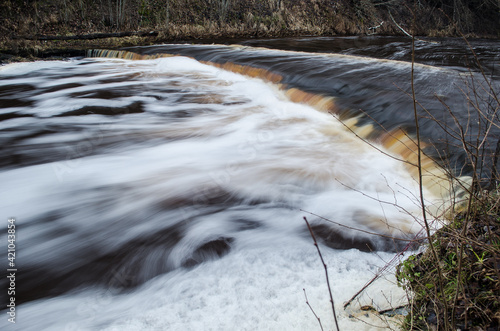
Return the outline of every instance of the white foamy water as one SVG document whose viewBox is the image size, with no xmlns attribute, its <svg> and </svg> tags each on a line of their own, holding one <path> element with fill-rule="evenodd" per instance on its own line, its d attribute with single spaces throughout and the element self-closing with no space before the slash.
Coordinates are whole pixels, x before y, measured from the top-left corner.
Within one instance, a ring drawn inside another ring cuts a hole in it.
<svg viewBox="0 0 500 331">
<path fill-rule="evenodd" d="M 290 102 L 279 89 L 261 81 L 220 70 L 181 56 L 154 60 L 136 61 L 94 59 L 9 65 L 0 70 L 0 86 L 9 87 L 2 94 L 25 101 L 1 111 L 13 117 L 0 122 L 0 138 L 10 148 L 2 155 L 5 161 L 0 176 L 4 194 L 0 202 L 3 218 L 16 217 L 18 228 L 18 285 L 24 295 L 36 300 L 17 306 L 17 324 L 11 325 L 3 315 L 0 328 L 16 330 L 314 330 L 320 327 L 305 302 L 303 287 L 326 329 L 334 329 L 323 268 L 302 217 L 306 216 L 315 225 L 323 224 L 343 235 L 339 237 L 321 237 L 339 250 L 320 244 L 327 263 L 341 330 L 358 330 L 374 328 L 357 320 L 359 305 L 369 304 L 381 309 L 402 304 L 405 295 L 394 283 L 393 275 L 375 284 L 346 312 L 341 305 L 357 292 L 395 254 L 362 252 L 348 245 L 352 238 L 363 240 L 367 235 L 327 223 L 300 210 L 306 210 L 351 227 L 402 237 L 418 232 L 417 185 L 402 164 L 360 141 L 333 117 L 303 105 Z M 382 325 L 387 322 L 370 317 L 368 323 Z"/>
</svg>

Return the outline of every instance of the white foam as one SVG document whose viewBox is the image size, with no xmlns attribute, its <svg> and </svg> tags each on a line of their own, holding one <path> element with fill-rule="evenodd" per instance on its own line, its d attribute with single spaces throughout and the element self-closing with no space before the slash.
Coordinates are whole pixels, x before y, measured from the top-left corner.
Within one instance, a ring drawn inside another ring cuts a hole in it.
<svg viewBox="0 0 500 331">
<path fill-rule="evenodd" d="M 304 287 L 310 303 L 326 329 L 334 329 L 332 313 L 323 269 L 312 243 L 306 239 L 284 239 L 265 242 L 261 247 L 234 251 L 222 259 L 201 265 L 190 270 L 182 270 L 158 277 L 132 293 L 117 295 L 113 291 L 95 290 L 69 295 L 51 300 L 45 300 L 24 305 L 19 310 L 19 319 L 15 329 L 30 330 L 197 330 L 314 330 L 320 326 L 306 305 L 303 291 Z M 354 302 L 353 307 L 344 312 L 342 305 L 363 285 L 384 265 L 382 259 L 391 259 L 392 254 L 380 253 L 378 257 L 355 250 L 345 251 L 335 251 L 322 247 L 329 270 L 335 304 L 341 330 L 373 330 L 371 326 L 348 316 L 359 305 L 369 304 L 378 309 L 388 308 L 387 298 L 392 300 L 392 304 L 399 304 L 405 297 L 404 292 L 387 281 L 379 282 L 360 300 Z M 369 322 L 384 327 L 385 321 L 360 316 Z"/>
<path fill-rule="evenodd" d="M 140 62 L 99 60 L 84 65 L 96 78 L 108 75 L 108 70 L 140 74 L 134 82 L 86 85 L 84 91 L 135 86 L 143 82 L 176 90 L 160 101 L 142 94 L 143 89 L 130 89 L 130 98 L 101 101 L 103 106 L 122 106 L 133 100 L 139 100 L 162 115 L 179 110 L 194 111 L 195 98 L 182 103 L 176 97 L 218 95 L 219 101 L 200 103 L 199 108 L 208 109 L 206 113 L 180 119 L 164 118 L 148 112 L 120 117 L 85 116 L 81 119 L 51 118 L 67 109 L 100 104 L 98 99 L 70 99 L 70 94 L 82 88 L 61 90 L 50 97 L 41 95 L 36 106 L 25 110 L 48 116 L 42 120 L 52 124 L 78 124 L 91 130 L 100 125 L 107 125 L 98 135 L 123 134 L 125 143 L 132 134 L 139 134 L 145 140 L 129 146 L 38 165 L 0 172 L 0 182 L 8 195 L 0 201 L 0 211 L 17 218 L 20 226 L 29 225 L 23 232 L 23 262 L 53 268 L 79 263 L 82 253 L 91 248 L 104 254 L 135 238 L 145 238 L 178 223 L 188 228 L 180 241 L 166 256 L 154 256 L 159 262 L 179 267 L 201 243 L 214 238 L 229 237 L 234 239 L 229 255 L 188 270 L 180 269 L 157 277 L 129 293 L 120 295 L 96 288 L 19 306 L 18 330 L 23 330 L 247 330 L 309 330 L 318 328 L 317 322 L 305 303 L 302 288 L 306 288 L 311 304 L 329 329 L 333 328 L 323 270 L 302 219 L 305 209 L 350 226 L 384 232 L 388 225 L 369 223 L 374 219 L 386 220 L 398 229 L 416 233 L 414 215 L 407 215 L 391 205 L 382 205 L 373 198 L 400 203 L 407 211 L 419 210 L 403 187 L 413 190 L 415 182 L 400 163 L 376 151 L 357 139 L 332 117 L 304 105 L 291 103 L 277 90 L 257 79 L 251 79 L 201 64 L 189 58 L 174 57 Z M 341 329 L 370 329 L 340 309 L 342 303 L 355 293 L 392 255 L 362 253 L 357 250 L 337 251 L 322 247 L 330 272 Z M 385 282 L 368 292 L 360 304 L 373 304 L 380 308 L 388 306 L 384 296 L 392 298 L 394 307 L 405 295 L 393 284 Z M 214 211 L 200 204 L 216 190 L 246 202 Z M 36 125 L 37 118 L 9 120 L 5 127 Z M 56 211 L 57 222 L 37 223 L 40 216 Z M 236 223 L 239 219 L 259 224 L 256 228 L 241 230 Z M 49 144 L 58 140 L 51 138 L 33 138 L 24 143 Z M 74 135 L 54 132 L 53 137 L 69 142 Z M 69 64 L 53 62 L 40 67 L 68 68 Z M 235 100 L 244 100 L 240 105 L 231 104 Z M 0 320 L 0 327 L 6 327 L 5 320 Z"/>
<path fill-rule="evenodd" d="M 26 74 L 31 73 L 38 70 L 57 68 L 72 67 L 75 65 L 75 61 L 37 61 L 35 62 L 21 62 L 8 64 L 0 67 L 0 76 L 17 76 Z"/>
</svg>

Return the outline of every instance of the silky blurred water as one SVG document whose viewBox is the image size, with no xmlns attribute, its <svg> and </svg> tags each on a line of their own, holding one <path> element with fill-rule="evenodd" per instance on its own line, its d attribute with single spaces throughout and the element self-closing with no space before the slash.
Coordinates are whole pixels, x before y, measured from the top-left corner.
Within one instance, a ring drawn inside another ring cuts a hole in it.
<svg viewBox="0 0 500 331">
<path fill-rule="evenodd" d="M 393 256 L 403 244 L 329 223 L 304 211 L 308 211 L 355 229 L 407 238 L 421 230 L 418 185 L 402 162 L 382 153 L 352 134 L 336 117 L 290 99 L 277 85 L 203 64 L 192 58 L 178 56 L 160 59 L 137 61 L 97 58 L 11 64 L 0 68 L 0 179 L 3 194 L 0 202 L 3 218 L 15 217 L 17 226 L 17 324 L 11 325 L 4 316 L 0 321 L 1 329 L 26 330 L 316 330 L 318 324 L 306 305 L 302 288 L 306 288 L 310 300 L 326 325 L 332 323 L 323 270 L 303 219 L 306 215 L 316 229 L 329 270 L 342 329 L 370 328 L 342 311 L 340 307 Z M 367 104 L 369 99 L 388 116 L 385 121 L 393 127 L 408 122 L 409 115 L 395 110 L 391 99 L 395 92 L 382 86 L 399 76 L 398 84 L 405 84 L 408 65 L 400 62 L 380 62 L 368 59 L 218 46 L 178 46 L 145 47 L 142 52 L 178 52 L 212 61 L 219 56 L 251 65 L 268 63 L 268 68 L 285 76 L 283 83 L 321 92 L 345 91 L 336 96 L 342 108 L 352 103 Z M 419 67 L 419 92 L 436 89 L 445 96 L 451 89 L 440 82 L 461 77 L 457 71 L 435 67 Z M 368 293 L 381 306 L 404 301 L 404 293 L 393 284 L 384 282 Z M 428 203 L 440 203 L 441 198 L 426 191 Z M 394 103 L 407 104 L 398 96 Z"/>
</svg>

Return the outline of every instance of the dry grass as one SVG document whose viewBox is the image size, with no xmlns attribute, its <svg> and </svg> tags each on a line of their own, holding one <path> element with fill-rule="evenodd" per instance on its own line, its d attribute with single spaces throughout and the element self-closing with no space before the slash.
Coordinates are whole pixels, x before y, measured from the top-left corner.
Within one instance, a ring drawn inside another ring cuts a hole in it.
<svg viewBox="0 0 500 331">
<path fill-rule="evenodd" d="M 391 10 L 398 21 L 404 21 L 409 15 L 402 0 L 383 2 L 368 0 L 349 1 L 345 0 L 334 1 L 326 0 L 226 0 L 222 1 L 206 0 L 120 0 L 99 1 L 81 0 L 76 1 L 64 0 L 36 0 L 25 3 L 17 0 L 0 1 L 0 52 L 23 56 L 32 56 L 64 46 L 50 41 L 44 43 L 24 42 L 13 38 L 17 36 L 54 35 L 80 35 L 94 33 L 106 33 L 122 31 L 159 31 L 159 36 L 154 39 L 148 38 L 124 41 L 108 42 L 107 47 L 123 47 L 131 43 L 145 45 L 177 40 L 230 38 L 245 37 L 277 37 L 303 35 L 354 35 L 371 33 L 370 27 L 378 26 L 382 21 L 387 22 L 377 30 L 377 34 L 399 34 L 400 32 L 390 21 L 387 10 Z M 420 32 L 424 34 L 442 35 L 455 33 L 445 21 L 440 13 L 433 9 L 431 5 L 422 0 L 419 16 L 427 18 L 420 24 Z M 500 28 L 493 26 L 489 34 L 500 34 Z M 104 47 L 101 41 L 91 45 L 95 47 Z M 80 48 L 88 47 L 88 43 L 81 42 Z M 474 21 L 468 19 L 468 26 Z"/>
</svg>

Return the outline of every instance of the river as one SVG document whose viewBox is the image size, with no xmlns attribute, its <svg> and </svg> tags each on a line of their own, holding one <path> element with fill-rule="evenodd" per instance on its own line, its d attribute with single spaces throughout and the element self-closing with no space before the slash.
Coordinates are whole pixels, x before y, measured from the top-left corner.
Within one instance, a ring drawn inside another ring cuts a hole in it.
<svg viewBox="0 0 500 331">
<path fill-rule="evenodd" d="M 410 39 L 387 37 L 347 37 L 233 41 L 236 45 L 182 44 L 129 48 L 120 52 L 90 51 L 87 58 L 11 64 L 0 67 L 0 181 L 2 188 L 0 207 L 6 225 L 1 241 L 7 266 L 7 219 L 16 219 L 15 296 L 2 292 L 3 302 L 15 297 L 16 324 L 9 322 L 7 310 L 0 320 L 1 330 L 314 330 L 320 327 L 305 301 L 303 288 L 326 329 L 334 329 L 324 270 L 303 218 L 307 216 L 316 232 L 328 269 L 340 327 L 344 330 L 370 329 L 396 322 L 360 311 L 361 306 L 370 305 L 380 310 L 405 304 L 405 293 L 395 285 L 393 265 L 345 311 L 341 306 L 405 247 L 406 243 L 371 233 L 411 240 L 423 229 L 416 171 L 404 161 L 412 160 L 412 142 L 415 132 L 413 104 L 410 97 L 411 49 Z M 466 123 L 470 137 L 483 137 L 485 124 L 467 105 L 468 87 L 477 86 L 480 105 L 488 104 L 486 83 L 467 46 L 458 38 L 416 42 L 415 88 L 418 101 L 422 139 L 427 155 L 425 167 L 430 180 L 424 181 L 425 201 L 436 216 L 449 203 L 451 188 L 439 164 L 450 164 L 456 176 L 468 177 L 472 170 L 456 141 L 446 136 L 440 128 L 454 128 L 455 122 Z M 473 40 L 472 45 L 492 86 L 498 91 L 500 45 L 495 41 Z M 500 134 L 492 127 L 483 148 L 491 155 Z M 491 170 L 491 156 L 484 159 L 486 173 Z M 2 289 L 10 287 L 2 270 Z"/>
</svg>

